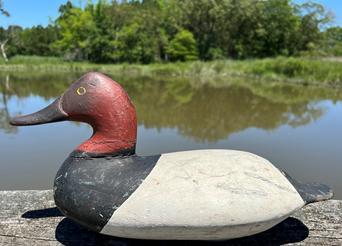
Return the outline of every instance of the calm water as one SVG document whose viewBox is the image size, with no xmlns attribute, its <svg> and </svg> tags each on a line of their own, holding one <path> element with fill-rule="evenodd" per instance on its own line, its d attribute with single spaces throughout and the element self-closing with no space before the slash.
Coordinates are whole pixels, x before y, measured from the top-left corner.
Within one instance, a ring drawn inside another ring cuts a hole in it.
<svg viewBox="0 0 342 246">
<path fill-rule="evenodd" d="M 298 180 L 309 182 L 322 182 L 333 186 L 337 198 L 342 199 L 342 150 L 341 146 L 342 128 L 342 90 L 265 82 L 254 82 L 231 78 L 224 81 L 202 81 L 198 79 L 183 79 L 153 80 L 146 78 L 129 79 L 111 75 L 123 84 L 136 105 L 139 124 L 137 150 L 138 154 L 145 155 L 184 150 L 212 148 L 235 149 L 253 152 L 267 158 L 277 166 L 285 170 Z M 27 189 L 51 189 L 55 173 L 68 154 L 79 144 L 91 135 L 92 131 L 87 125 L 68 122 L 17 128 L 8 125 L 8 119 L 10 115 L 31 113 L 44 107 L 63 92 L 79 75 L 75 74 L 43 75 L 17 74 L 0 74 L 0 190 Z"/>
</svg>

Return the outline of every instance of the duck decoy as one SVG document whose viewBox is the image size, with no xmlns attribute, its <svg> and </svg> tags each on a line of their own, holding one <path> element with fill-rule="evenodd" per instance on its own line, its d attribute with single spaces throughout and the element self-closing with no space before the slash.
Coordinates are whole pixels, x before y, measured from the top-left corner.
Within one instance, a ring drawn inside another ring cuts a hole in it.
<svg viewBox="0 0 342 246">
<path fill-rule="evenodd" d="M 11 118 L 10 124 L 19 126 L 41 124 L 66 120 L 84 122 L 93 126 L 93 135 L 73 151 L 61 166 L 54 181 L 54 197 L 56 205 L 64 215 L 96 232 L 119 237 L 145 239 L 208 240 L 221 240 L 247 236 L 267 230 L 285 219 L 297 210 L 309 203 L 330 199 L 334 193 L 328 186 L 321 184 L 306 184 L 298 182 L 263 158 L 254 154 L 241 151 L 212 149 L 177 152 L 144 157 L 135 154 L 137 131 L 136 111 L 128 95 L 119 84 L 103 74 L 90 71 L 70 86 L 68 90 L 47 107 L 33 114 Z"/>
</svg>

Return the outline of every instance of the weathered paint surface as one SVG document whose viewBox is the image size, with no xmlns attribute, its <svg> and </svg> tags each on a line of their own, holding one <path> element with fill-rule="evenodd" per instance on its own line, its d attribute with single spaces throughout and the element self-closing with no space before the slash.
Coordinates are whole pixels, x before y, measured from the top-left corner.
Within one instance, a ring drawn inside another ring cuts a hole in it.
<svg viewBox="0 0 342 246">
<path fill-rule="evenodd" d="M 62 121 L 66 120 L 68 116 L 63 110 L 61 107 L 61 97 L 59 97 L 52 103 L 43 109 L 35 113 L 29 114 L 30 115 L 19 116 L 12 118 L 11 117 L 10 124 L 13 125 L 20 126 L 31 125 L 46 124 L 46 123 Z"/>
<path fill-rule="evenodd" d="M 116 210 L 109 221 L 100 233 L 122 237 L 150 239 L 182 239 L 213 240 L 233 238 L 250 235 L 266 230 L 283 220 L 298 209 L 302 207 L 305 203 L 294 187 L 281 172 L 265 159 L 250 153 L 230 150 L 198 150 L 163 154 L 154 168 L 137 190 Z"/>
<path fill-rule="evenodd" d="M 134 155 L 99 158 L 78 158 L 71 154 L 69 158 L 63 163 L 56 176 L 54 186 L 54 193 L 55 203 L 66 216 L 95 231 L 99 232 L 108 221 L 113 213 L 136 189 L 150 172 L 158 160 L 161 155 L 146 157 L 139 157 Z"/>
<path fill-rule="evenodd" d="M 69 115 L 69 120 L 85 122 L 91 125 L 94 129 L 94 133 L 90 139 L 80 145 L 77 149 L 78 151 L 92 153 L 98 155 L 114 154 L 124 149 L 130 149 L 135 148 L 137 131 L 137 122 L 135 109 L 129 97 L 122 87 L 116 82 L 110 78 L 100 73 L 91 72 L 86 74 L 70 86 L 68 90 L 63 94 L 62 105 L 63 110 Z"/>
<path fill-rule="evenodd" d="M 315 202 L 323 201 L 332 198 L 334 194 L 333 193 L 332 189 L 328 186 L 324 184 L 314 183 L 303 183 L 298 181 L 294 179 L 284 171 L 282 169 L 281 171 L 286 177 L 289 181 L 296 189 L 297 191 L 305 202 L 307 204 Z"/>
</svg>

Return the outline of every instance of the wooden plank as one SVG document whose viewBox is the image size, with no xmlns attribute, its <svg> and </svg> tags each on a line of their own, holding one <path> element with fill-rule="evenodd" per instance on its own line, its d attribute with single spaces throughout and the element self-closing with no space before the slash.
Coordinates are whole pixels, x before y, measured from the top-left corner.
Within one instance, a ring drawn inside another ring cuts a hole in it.
<svg viewBox="0 0 342 246">
<path fill-rule="evenodd" d="M 52 191 L 49 190 L 45 191 L 0 191 L 0 245 L 118 245 L 122 246 L 131 245 L 139 245 L 143 243 L 155 245 L 264 245 L 279 245 L 283 244 L 304 245 L 342 245 L 342 201 L 334 200 L 312 204 L 307 206 L 288 219 L 271 229 L 263 233 L 249 237 L 227 241 L 210 242 L 182 241 L 151 241 L 133 240 L 110 237 L 94 233 L 73 222 L 62 215 L 55 206 L 53 200 Z"/>
</svg>

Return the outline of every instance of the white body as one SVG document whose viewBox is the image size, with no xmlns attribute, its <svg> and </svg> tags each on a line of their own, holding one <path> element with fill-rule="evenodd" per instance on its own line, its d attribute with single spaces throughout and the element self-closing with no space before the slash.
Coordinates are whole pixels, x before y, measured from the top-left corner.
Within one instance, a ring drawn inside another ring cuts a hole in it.
<svg viewBox="0 0 342 246">
<path fill-rule="evenodd" d="M 196 150 L 163 154 L 151 172 L 137 189 L 114 213 L 103 229 L 101 233 L 120 237 L 148 239 L 211 240 L 217 240 L 235 238 L 255 234 L 266 230 L 280 222 L 305 204 L 303 200 L 296 190 L 281 172 L 268 161 L 256 155 L 245 152 L 229 150 Z"/>
</svg>

